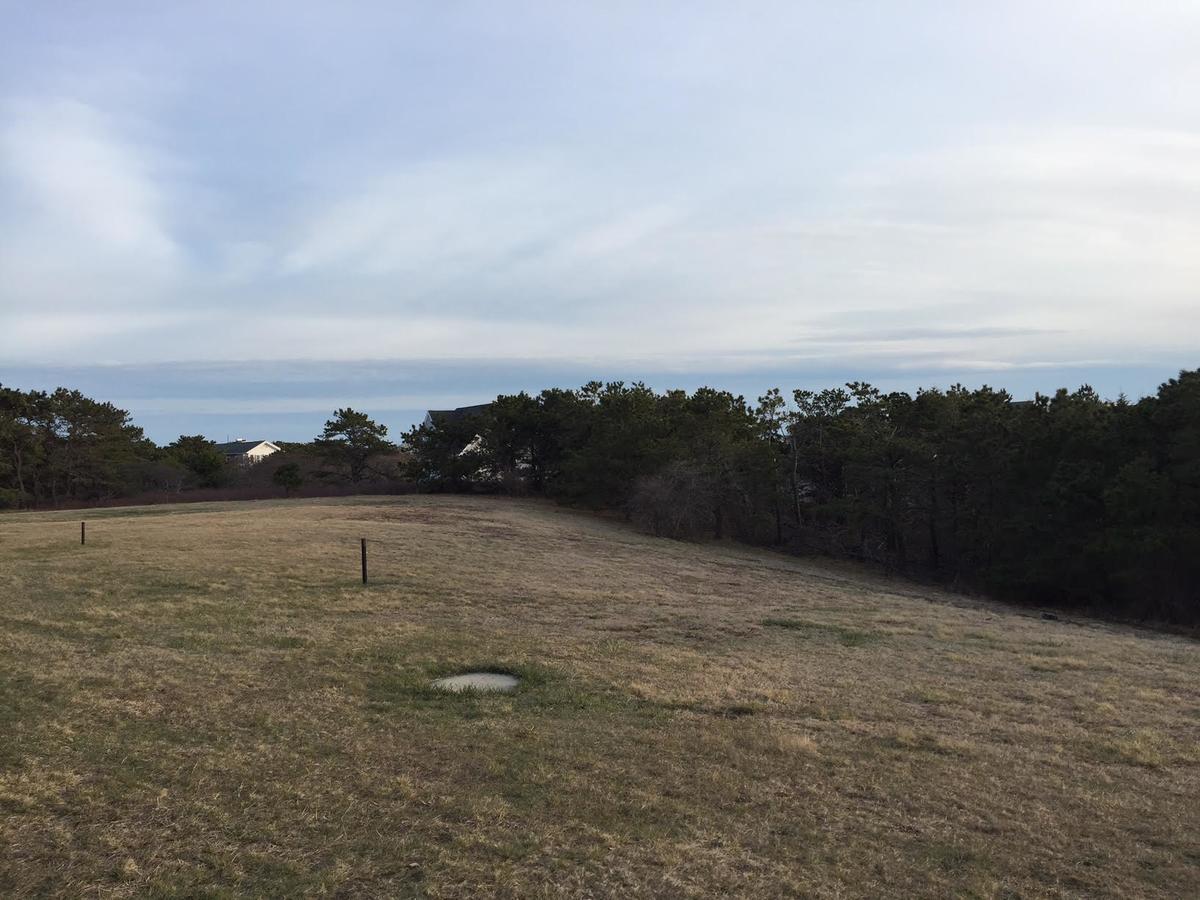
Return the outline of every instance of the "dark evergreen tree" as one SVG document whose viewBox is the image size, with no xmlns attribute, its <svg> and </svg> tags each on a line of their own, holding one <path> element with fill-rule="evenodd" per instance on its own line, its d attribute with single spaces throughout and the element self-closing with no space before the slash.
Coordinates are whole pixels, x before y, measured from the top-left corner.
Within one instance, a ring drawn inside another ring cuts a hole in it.
<svg viewBox="0 0 1200 900">
<path fill-rule="evenodd" d="M 165 448 L 166 455 L 181 464 L 189 474 L 190 487 L 219 488 L 229 480 L 230 474 L 226 459 L 214 442 L 209 440 L 202 435 L 181 436 Z"/>
<path fill-rule="evenodd" d="M 796 390 L 790 409 L 777 389 L 766 393 L 752 409 L 743 398 L 712 389 L 656 393 L 640 384 L 590 382 L 579 390 L 501 397 L 471 423 L 450 420 L 409 433 L 413 471 L 441 487 L 500 490 L 536 490 L 567 501 L 624 511 L 649 530 L 679 538 L 728 537 L 866 560 L 1022 602 L 1082 606 L 1181 621 L 1200 621 L 1200 373 L 1186 372 L 1140 403 L 1103 400 L 1088 386 L 1016 404 L 1003 390 L 963 388 L 884 394 L 863 382 L 820 391 Z"/>
<path fill-rule="evenodd" d="M 322 434 L 314 442 L 314 446 L 326 463 L 355 483 L 362 481 L 369 472 L 371 458 L 394 449 L 394 445 L 387 440 L 387 427 L 375 422 L 365 414 L 347 407 L 335 411 L 334 417 L 326 422 Z"/>
</svg>

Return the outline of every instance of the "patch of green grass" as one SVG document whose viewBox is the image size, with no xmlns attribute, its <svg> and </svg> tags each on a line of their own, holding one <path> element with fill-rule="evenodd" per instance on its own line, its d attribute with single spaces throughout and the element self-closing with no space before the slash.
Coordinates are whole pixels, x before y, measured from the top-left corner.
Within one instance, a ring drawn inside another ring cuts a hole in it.
<svg viewBox="0 0 1200 900">
<path fill-rule="evenodd" d="M 307 638 L 291 635 L 276 635 L 265 638 L 265 644 L 270 647 L 275 649 L 286 650 L 297 649 L 309 646 L 311 642 Z"/>
<path fill-rule="evenodd" d="M 806 620 L 791 618 L 765 618 L 761 624 L 765 626 L 796 631 L 805 637 L 826 635 L 834 637 L 843 645 L 849 647 L 859 647 L 875 643 L 883 639 L 883 634 L 876 631 L 857 629 L 830 623 L 818 623 Z"/>
<path fill-rule="evenodd" d="M 227 636 L 221 633 L 188 631 L 169 635 L 161 644 L 169 649 L 195 653 L 207 654 L 215 652 L 230 652 L 235 645 Z"/>
<path fill-rule="evenodd" d="M 1066 657 L 1040 653 L 1035 653 L 1027 657 L 1030 670 L 1035 672 L 1050 673 L 1057 673 L 1067 671 L 1083 671 L 1092 667 L 1084 660 L 1073 657 Z"/>
<path fill-rule="evenodd" d="M 970 748 L 959 742 L 948 740 L 938 735 L 902 726 L 882 738 L 882 744 L 890 749 L 907 752 L 923 752 L 946 756 L 968 757 L 972 755 Z"/>
<path fill-rule="evenodd" d="M 33 621 L 11 617 L 0 617 L 0 628 L 21 631 L 41 637 L 56 639 L 88 646 L 98 651 L 109 649 L 116 635 L 112 634 L 105 630 L 89 627 L 85 621 L 74 624 L 62 624 L 50 621 Z"/>
<path fill-rule="evenodd" d="M 988 858 L 963 844 L 956 842 L 952 843 L 936 841 L 924 845 L 924 852 L 930 862 L 945 872 L 960 873 L 964 871 L 989 867 L 990 863 Z"/>
<path fill-rule="evenodd" d="M 721 718 L 733 719 L 751 716 L 759 712 L 759 708 L 752 704 L 706 704 L 694 701 L 683 701 L 681 702 L 671 702 L 660 704 L 664 709 L 694 712 Z"/>
<path fill-rule="evenodd" d="M 222 860 L 215 865 L 198 866 L 169 878 L 155 878 L 143 886 L 144 895 L 155 900 L 228 900 L 248 896 L 268 898 L 284 898 L 328 894 L 330 886 L 325 883 L 328 879 L 313 873 L 290 861 L 273 858 L 261 853 L 248 852 L 238 856 L 236 862 Z"/>
<path fill-rule="evenodd" d="M 1137 730 L 1110 737 L 1089 739 L 1081 742 L 1080 747 L 1085 758 L 1101 763 L 1134 766 L 1151 769 L 1161 768 L 1170 761 L 1172 748 L 1167 740 L 1160 734 L 1147 730 Z"/>
<path fill-rule="evenodd" d="M 1004 642 L 993 634 L 981 631 L 965 631 L 962 637 L 973 644 L 990 648 L 997 649 L 1004 647 Z"/>
<path fill-rule="evenodd" d="M 826 722 L 839 722 L 851 717 L 850 711 L 843 706 L 831 703 L 807 703 L 797 706 L 798 712 L 804 717 Z"/>
<path fill-rule="evenodd" d="M 427 661 L 402 663 L 386 661 L 369 674 L 364 688 L 369 708 L 394 712 L 406 709 L 469 717 L 503 714 L 507 711 L 565 717 L 635 708 L 643 705 L 635 698 L 604 685 L 588 685 L 560 671 L 539 664 L 478 657 L 472 662 Z M 432 682 L 437 679 L 473 671 L 484 671 L 510 675 L 520 680 L 512 692 L 447 692 L 433 687 Z"/>
<path fill-rule="evenodd" d="M 72 748 L 96 776 L 95 789 L 119 797 L 139 785 L 158 784 L 164 781 L 168 755 L 181 751 L 204 750 L 211 753 L 224 748 L 226 742 L 220 735 L 177 724 L 158 718 L 135 719 L 129 718 L 110 725 L 100 732 L 80 734 L 73 742 Z"/>
<path fill-rule="evenodd" d="M 41 725 L 57 711 L 66 707 L 68 700 L 66 692 L 59 686 L 30 674 L 0 669 L 0 770 L 17 766 L 26 754 L 36 749 Z"/>
</svg>

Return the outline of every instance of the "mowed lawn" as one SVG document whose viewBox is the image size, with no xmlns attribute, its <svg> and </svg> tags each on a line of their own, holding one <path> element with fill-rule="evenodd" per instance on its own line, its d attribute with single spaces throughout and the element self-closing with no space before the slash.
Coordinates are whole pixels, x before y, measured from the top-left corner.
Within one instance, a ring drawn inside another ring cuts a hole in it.
<svg viewBox="0 0 1200 900">
<path fill-rule="evenodd" d="M 1200 895 L 1200 645 L 1186 638 L 985 604 L 844 566 L 724 545 L 693 545 L 650 538 L 613 522 L 537 502 L 452 496 L 196 505 L 0 517 L 0 896 L 366 896 L 774 896 L 1185 897 Z M 430 679 L 482 666 L 521 675 L 522 687 L 511 696 L 451 696 L 431 691 Z M 371 584 L 359 584 L 359 536 L 372 539 Z M 88 518 L 88 544 L 79 546 L 78 520 Z"/>
</svg>

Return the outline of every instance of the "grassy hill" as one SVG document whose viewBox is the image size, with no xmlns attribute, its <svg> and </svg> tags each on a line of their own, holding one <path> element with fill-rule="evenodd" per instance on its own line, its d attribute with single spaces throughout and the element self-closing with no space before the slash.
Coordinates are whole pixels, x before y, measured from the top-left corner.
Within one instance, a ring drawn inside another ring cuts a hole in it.
<svg viewBox="0 0 1200 900">
<path fill-rule="evenodd" d="M 1190 896 L 1200 891 L 1200 649 L 1188 639 L 1083 621 L 1053 621 L 837 566 L 727 546 L 672 543 L 542 503 L 459 497 L 402 497 L 134 508 L 88 513 L 88 544 L 78 545 L 78 512 L 0 516 L 0 892 L 7 896 L 485 896 Z M 524 678 L 513 696 L 451 696 L 431 691 L 432 677 L 479 667 L 496 667 Z M 370 538 L 371 584 L 359 584 L 359 536 Z"/>
</svg>

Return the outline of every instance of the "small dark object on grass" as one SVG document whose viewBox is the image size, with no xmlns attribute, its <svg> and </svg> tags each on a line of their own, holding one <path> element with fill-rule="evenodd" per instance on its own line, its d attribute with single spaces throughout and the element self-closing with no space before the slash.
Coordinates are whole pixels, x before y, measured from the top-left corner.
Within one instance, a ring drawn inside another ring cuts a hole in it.
<svg viewBox="0 0 1200 900">
<path fill-rule="evenodd" d="M 1043 612 L 1040 617 L 1044 620 L 1056 621 L 1060 619 L 1057 614 L 1047 612 Z"/>
</svg>

